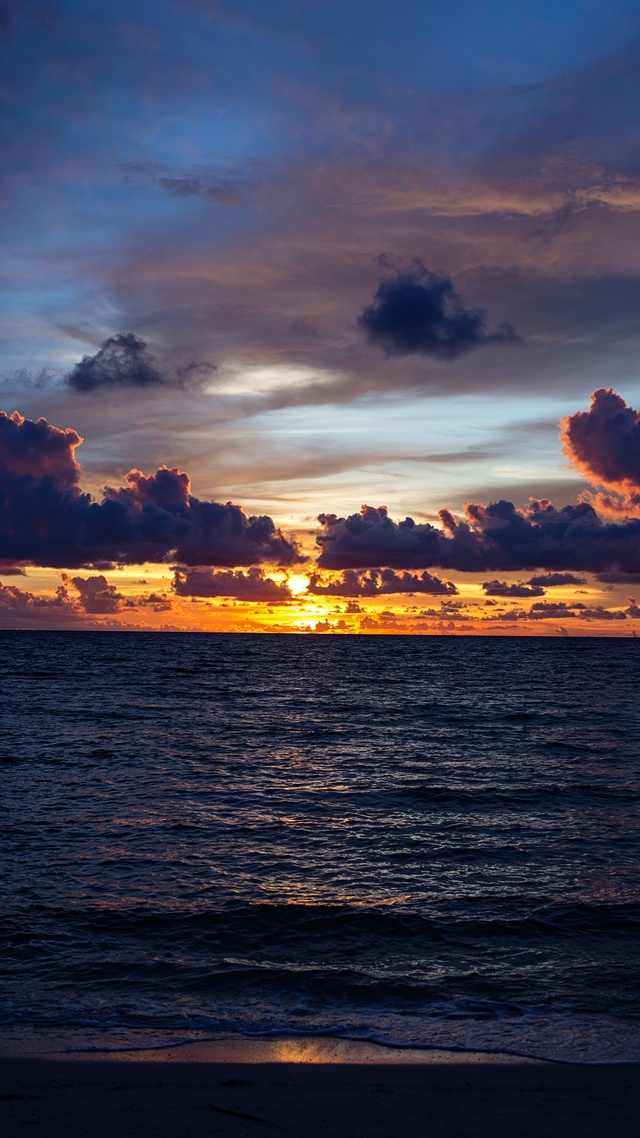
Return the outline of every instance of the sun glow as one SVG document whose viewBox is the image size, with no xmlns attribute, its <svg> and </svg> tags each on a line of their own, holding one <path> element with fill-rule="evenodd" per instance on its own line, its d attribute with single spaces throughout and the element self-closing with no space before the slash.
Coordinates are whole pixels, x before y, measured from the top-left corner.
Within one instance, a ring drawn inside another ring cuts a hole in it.
<svg viewBox="0 0 640 1138">
<path fill-rule="evenodd" d="M 300 574 L 293 574 L 287 578 L 287 583 L 292 595 L 297 596 L 305 592 L 308 587 L 310 578 L 308 576 Z"/>
</svg>

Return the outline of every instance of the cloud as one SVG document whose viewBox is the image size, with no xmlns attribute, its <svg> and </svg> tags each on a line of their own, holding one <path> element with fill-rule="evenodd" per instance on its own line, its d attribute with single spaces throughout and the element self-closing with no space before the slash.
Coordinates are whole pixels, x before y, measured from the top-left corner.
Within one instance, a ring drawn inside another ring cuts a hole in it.
<svg viewBox="0 0 640 1138">
<path fill-rule="evenodd" d="M 584 608 L 580 616 L 587 620 L 626 620 L 628 615 L 626 610 L 608 610 L 599 606 L 591 608 Z"/>
<path fill-rule="evenodd" d="M 11 234 L 19 251 L 17 278 L 36 277 L 21 312 L 56 314 L 56 323 L 83 305 L 85 316 L 99 309 L 127 314 L 116 327 L 193 343 L 195 356 L 282 360 L 341 371 L 333 399 L 389 382 L 388 362 L 358 348 L 345 330 L 344 313 L 358 313 L 373 294 L 370 260 L 383 247 L 445 267 L 473 312 L 479 304 L 525 331 L 504 280 L 499 301 L 487 298 L 483 286 L 491 269 L 521 268 L 527 283 L 527 352 L 502 353 L 488 382 L 509 383 L 511 358 L 522 357 L 518 386 L 568 383 L 594 351 L 592 338 L 607 327 L 606 313 L 593 325 L 583 315 L 580 336 L 568 336 L 568 300 L 558 305 L 551 321 L 536 321 L 534 274 L 539 271 L 548 291 L 559 276 L 575 296 L 587 278 L 602 283 L 602 272 L 636 268 L 633 240 L 627 239 L 638 219 L 638 178 L 622 165 L 636 166 L 631 107 L 638 89 L 638 55 L 630 28 L 617 21 L 629 57 L 602 59 L 612 42 L 595 34 L 590 13 L 589 69 L 579 70 L 586 40 L 558 51 L 556 33 L 534 65 L 526 56 L 532 40 L 512 23 L 499 59 L 478 48 L 472 60 L 455 29 L 455 9 L 432 26 L 431 5 L 413 5 L 412 18 L 392 25 L 389 6 L 375 5 L 357 33 L 358 56 L 347 59 L 343 6 L 302 5 L 294 21 L 254 23 L 253 5 L 195 4 L 140 6 L 140 33 L 126 38 L 126 19 L 116 11 L 107 28 L 94 7 L 64 5 L 56 33 L 24 40 L 7 61 L 17 100 L 29 110 L 11 127 L 13 186 L 30 185 L 32 193 L 14 192 Z M 560 252 L 530 247 L 530 221 L 565 213 L 580 210 Z M 210 224 L 198 202 L 231 198 L 237 180 L 243 203 L 226 225 Z M 144 194 L 114 173 L 143 149 L 152 168 Z M 425 361 L 420 355 L 393 361 L 393 384 L 410 387 Z M 486 376 L 467 367 L 451 371 L 458 388 L 486 390 Z M 287 337 L 292 325 L 319 328 L 315 346 Z M 211 153 L 233 155 L 234 171 L 199 166 Z M 58 256 L 44 238 L 55 198 Z M 176 117 L 191 124 L 189 154 L 184 154 Z M 333 10 L 333 34 L 315 12 Z M 539 350 L 553 356 L 553 366 L 539 367 Z M 562 367 L 570 344 L 581 357 Z M 491 15 L 486 30 L 496 46 L 504 35 L 495 35 Z M 211 124 L 215 119 L 220 143 L 212 147 Z M 122 132 L 122 106 L 127 106 L 127 132 Z M 51 144 L 63 129 L 65 147 Z M 120 102 L 104 93 L 119 90 Z"/>
<path fill-rule="evenodd" d="M 487 344 L 519 342 L 520 338 L 510 324 L 505 324 L 496 332 L 491 333 L 486 330 L 486 315 L 483 310 L 466 310 L 451 280 L 443 274 L 431 272 L 419 263 L 413 270 L 381 281 L 371 305 L 364 309 L 357 321 L 371 343 L 384 349 L 387 354 L 394 355 L 420 354 L 450 359 Z"/>
<path fill-rule="evenodd" d="M 39 482 L 47 477 L 59 487 L 70 489 L 76 488 L 80 473 L 80 467 L 75 458 L 75 450 L 84 440 L 74 429 L 62 430 L 51 425 L 43 418 L 34 421 L 24 418 L 16 411 L 10 416 L 0 411 L 0 478 L 9 476 L 32 479 Z"/>
<path fill-rule="evenodd" d="M 114 585 L 109 585 L 105 577 L 101 575 L 96 577 L 86 578 L 75 576 L 70 580 L 79 593 L 79 604 L 86 613 L 101 614 L 114 613 L 121 610 L 125 599 L 116 589 Z"/>
<path fill-rule="evenodd" d="M 38 619 L 52 613 L 58 614 L 70 608 L 66 591 L 63 586 L 59 587 L 55 596 L 39 595 L 19 588 L 15 586 L 6 586 L 0 583 L 0 614 L 1 618 Z"/>
<path fill-rule="evenodd" d="M 75 602 L 77 607 L 85 613 L 96 615 L 112 614 L 128 610 L 149 607 L 157 612 L 170 610 L 172 606 L 171 601 L 164 593 L 160 595 L 155 593 L 132 596 L 125 596 L 117 591 L 116 587 L 108 583 L 103 575 L 85 578 L 78 576 L 71 578 L 62 573 L 63 589 L 66 593 L 69 584 L 74 586 L 79 595 Z"/>
<path fill-rule="evenodd" d="M 64 568 L 90 567 L 102 563 L 139 564 L 150 561 L 172 561 L 187 565 L 247 566 L 266 563 L 288 566 L 302 560 L 296 544 L 285 537 L 268 516 L 247 516 L 237 504 L 202 501 L 192 495 L 189 474 L 164 466 L 148 477 L 138 470 L 128 472 L 124 487 L 105 487 L 101 502 L 93 499 L 78 486 L 80 469 L 73 452 L 82 440 L 75 430 L 61 431 L 41 419 L 35 423 L 16 414 L 10 417 L 0 414 L 0 561 Z"/>
<path fill-rule="evenodd" d="M 531 609 L 524 616 L 533 619 L 540 619 L 564 617 L 575 617 L 579 611 L 581 615 L 585 606 L 581 604 L 568 604 L 565 602 L 543 601 L 532 604 Z"/>
<path fill-rule="evenodd" d="M 52 628 L 63 628 L 71 626 L 90 628 L 132 627 L 115 621 L 92 621 L 86 617 L 109 616 L 126 611 L 148 608 L 155 612 L 167 611 L 172 607 L 170 599 L 164 595 L 148 594 L 124 597 L 102 575 L 88 578 L 76 577 L 71 578 L 62 573 L 62 580 L 53 595 L 39 594 L 16 587 L 0 585 L 0 626 L 6 628 L 32 626 Z M 70 591 L 70 585 L 76 589 L 77 596 Z"/>
<path fill-rule="evenodd" d="M 85 355 L 67 376 L 68 385 L 80 392 L 86 392 L 105 387 L 146 387 L 163 385 L 166 380 L 156 360 L 148 351 L 146 342 L 132 333 L 116 335 L 105 340 L 98 352 L 93 356 Z"/>
<path fill-rule="evenodd" d="M 311 575 L 307 591 L 311 594 L 346 597 L 375 596 L 383 594 L 405 594 L 410 593 L 435 594 L 457 594 L 458 590 L 451 581 L 443 580 L 425 571 L 420 574 L 404 572 L 399 574 L 392 569 L 380 569 L 376 568 L 363 572 L 358 572 L 352 569 L 345 569 L 338 580 L 327 580 L 315 572 Z"/>
<path fill-rule="evenodd" d="M 636 572 L 640 556 L 640 519 L 631 519 L 621 523 L 603 523 L 591 505 L 584 503 L 556 508 L 546 499 L 535 499 L 524 509 L 518 509 L 508 500 L 485 505 L 466 503 L 466 518 L 458 521 L 449 510 L 440 510 L 442 529 L 427 523 L 417 523 L 410 517 L 397 522 L 390 518 L 386 507 L 363 506 L 360 513 L 344 518 L 329 513 L 318 516 L 323 530 L 317 537 L 320 553 L 317 563 L 320 569 L 334 570 L 375 568 L 385 566 L 396 569 L 419 569 L 436 567 L 467 572 L 547 569 L 551 571 Z"/>
<path fill-rule="evenodd" d="M 586 579 L 571 573 L 563 573 L 558 572 L 537 575 L 530 578 L 528 584 L 536 586 L 548 587 L 565 586 L 563 585 L 580 586 L 586 584 Z"/>
<path fill-rule="evenodd" d="M 174 570 L 174 579 L 173 586 L 176 593 L 181 596 L 214 597 L 231 597 L 243 601 L 254 602 L 283 603 L 289 601 L 292 595 L 286 582 L 279 583 L 265 576 L 260 568 L 250 568 L 246 573 L 241 571 L 213 571 L 208 568 L 196 568 L 188 570 L 177 567 Z"/>
<path fill-rule="evenodd" d="M 512 597 L 527 597 L 540 596 L 544 595 L 545 589 L 537 585 L 528 585 L 522 582 L 515 584 L 511 584 L 496 579 L 488 581 L 482 582 L 482 587 L 487 596 Z"/>
<path fill-rule="evenodd" d="M 146 341 L 131 333 L 116 335 L 105 340 L 97 353 L 93 356 L 85 355 L 66 377 L 67 384 L 76 391 L 85 393 L 105 388 L 121 388 L 136 389 L 169 386 L 184 387 L 198 385 L 215 370 L 215 365 L 205 360 L 192 360 L 178 366 L 173 374 L 164 371 L 149 350 Z"/>
<path fill-rule="evenodd" d="M 429 524 L 418 525 L 411 517 L 397 523 L 390 518 L 386 507 L 373 507 L 363 504 L 360 513 L 341 518 L 334 514 L 320 514 L 317 518 L 324 530 L 316 538 L 321 550 L 318 560 L 319 568 L 332 570 L 376 568 L 380 566 L 415 569 L 437 564 L 442 533 Z"/>
<path fill-rule="evenodd" d="M 612 571 L 614 572 L 603 572 L 597 574 L 597 580 L 602 583 L 609 584 L 640 585 L 640 571 L 632 572 Z"/>
<path fill-rule="evenodd" d="M 572 464 L 584 474 L 591 482 L 611 487 L 622 494 L 633 496 L 640 493 L 640 413 L 629 407 L 621 396 L 611 389 L 602 388 L 592 393 L 589 411 L 580 411 L 561 420 L 561 437 L 564 451 Z"/>
</svg>

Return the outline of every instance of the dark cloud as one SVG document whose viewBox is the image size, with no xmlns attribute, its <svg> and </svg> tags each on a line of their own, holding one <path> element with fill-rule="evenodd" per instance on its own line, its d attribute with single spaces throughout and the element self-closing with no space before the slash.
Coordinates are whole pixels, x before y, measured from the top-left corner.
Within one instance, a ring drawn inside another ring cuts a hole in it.
<svg viewBox="0 0 640 1138">
<path fill-rule="evenodd" d="M 640 557 L 640 519 L 631 519 L 621 523 L 603 523 L 590 503 L 571 504 L 557 510 L 547 499 L 532 500 L 526 509 L 520 510 L 507 500 L 486 505 L 467 504 L 465 521 L 458 520 L 447 510 L 439 511 L 443 529 L 408 518 L 398 522 L 391 519 L 385 507 L 363 506 L 361 512 L 345 518 L 325 514 L 318 516 L 323 529 L 317 539 L 320 550 L 318 565 L 320 569 L 332 570 L 377 568 L 381 566 L 405 569 L 439 568 L 470 572 L 548 569 L 552 571 L 636 572 Z"/>
<path fill-rule="evenodd" d="M 117 592 L 115 586 L 109 584 L 104 576 L 100 575 L 95 577 L 87 578 L 76 576 L 72 578 L 71 582 L 79 593 L 79 605 L 85 612 L 93 614 L 108 614 L 117 612 L 122 609 L 125 599 L 122 595 Z"/>
<path fill-rule="evenodd" d="M 191 494 L 189 475 L 174 468 L 162 467 L 150 477 L 135 469 L 129 472 L 122 487 L 105 487 L 103 500 L 95 501 L 78 487 L 79 468 L 73 453 L 82 438 L 73 430 L 61 431 L 41 419 L 34 423 L 15 414 L 9 418 L 4 413 L 0 417 L 0 561 L 65 568 L 77 568 L 114 563 L 138 564 L 171 560 L 186 565 L 246 566 L 265 563 L 287 566 L 301 560 L 297 545 L 285 537 L 268 516 L 248 517 L 238 505 L 199 500 Z"/>
<path fill-rule="evenodd" d="M 181 596 L 214 597 L 229 597 L 244 601 L 253 602 L 283 603 L 291 599 L 292 594 L 286 582 L 279 583 L 266 576 L 260 568 L 250 568 L 246 573 L 241 571 L 213 571 L 209 568 L 196 568 L 187 570 L 177 567 L 174 570 L 174 579 L 173 586 L 176 593 Z"/>
<path fill-rule="evenodd" d="M 75 488 L 79 480 L 80 467 L 75 458 L 75 448 L 83 442 L 82 437 L 73 429 L 62 430 L 51 425 L 42 417 L 36 421 L 24 418 L 16 411 L 10 416 L 0 411 L 0 478 L 15 477 L 32 479 L 38 483 L 47 477 L 59 487 Z"/>
<path fill-rule="evenodd" d="M 6 586 L 0 583 L 0 615 L 4 621 L 5 617 L 30 618 L 40 619 L 43 615 L 53 613 L 58 614 L 69 609 L 69 605 L 66 591 L 63 586 L 57 590 L 55 596 L 39 595 L 19 588 L 15 586 Z"/>
<path fill-rule="evenodd" d="M 599 606 L 592 608 L 585 608 L 579 615 L 589 621 L 596 620 L 626 620 L 628 615 L 626 610 L 608 610 Z"/>
<path fill-rule="evenodd" d="M 604 572 L 596 574 L 596 579 L 600 582 L 611 585 L 619 584 L 626 585 L 640 585 L 640 571 L 634 572 L 629 572 L 614 571 L 610 572 Z"/>
<path fill-rule="evenodd" d="M 352 569 L 345 569 L 338 580 L 327 580 L 315 572 L 311 576 L 307 591 L 312 594 L 344 597 L 377 596 L 383 594 L 404 594 L 411 593 L 456 595 L 458 591 L 452 581 L 442 580 L 426 571 L 419 574 L 406 572 L 398 573 L 391 569 L 380 569 L 376 568 L 363 572 L 358 572 Z"/>
<path fill-rule="evenodd" d="M 571 573 L 554 572 L 532 576 L 528 582 L 529 585 L 546 587 L 566 586 L 580 586 L 586 584 L 586 579 Z"/>
<path fill-rule="evenodd" d="M 598 620 L 610 621 L 627 619 L 628 610 L 608 610 L 599 606 L 590 608 L 581 603 L 569 604 L 562 602 L 537 602 L 532 605 L 528 615 L 530 619 L 541 619 L 563 617 L 579 617 L 589 621 Z"/>
<path fill-rule="evenodd" d="M 357 321 L 371 343 L 382 348 L 390 355 L 420 354 L 451 359 L 476 348 L 493 343 L 515 343 L 520 339 L 512 327 L 506 323 L 496 332 L 487 332 L 485 311 L 466 309 L 451 280 L 445 275 L 431 272 L 418 263 L 413 270 L 381 281 L 372 304 L 365 308 Z"/>
<path fill-rule="evenodd" d="M 67 376 L 68 385 L 80 392 L 87 392 L 106 387 L 141 387 L 161 386 L 166 382 L 166 378 L 154 357 L 149 353 L 146 342 L 132 333 L 125 333 L 108 338 L 94 356 L 85 355 Z"/>
<path fill-rule="evenodd" d="M 575 617 L 579 612 L 582 616 L 582 611 L 586 607 L 580 603 L 571 604 L 561 601 L 556 602 L 552 601 L 544 601 L 542 602 L 535 602 L 531 607 L 527 615 L 532 619 L 552 618 L 563 617 Z"/>
<path fill-rule="evenodd" d="M 131 596 L 125 596 L 117 591 L 116 587 L 108 583 L 103 575 L 86 578 L 78 576 L 71 578 L 62 573 L 63 585 L 66 589 L 69 584 L 73 584 L 79 595 L 76 602 L 78 608 L 86 613 L 96 615 L 112 614 L 123 611 L 148 607 L 157 612 L 170 610 L 172 606 L 171 601 L 166 595 L 153 593 Z"/>
<path fill-rule="evenodd" d="M 547 619 L 576 619 L 579 614 L 562 602 L 556 603 L 549 602 L 548 604 L 541 603 L 527 611 L 523 609 L 511 609 L 504 611 L 498 611 L 494 614 L 481 618 L 483 622 L 490 623 L 513 624 L 526 622 L 539 621 Z"/>
<path fill-rule="evenodd" d="M 537 585 L 528 585 L 521 582 L 514 584 L 510 584 L 506 582 L 495 579 L 488 581 L 482 582 L 482 587 L 487 596 L 512 597 L 517 597 L 521 598 L 526 597 L 540 596 L 544 595 L 545 589 Z"/>
<path fill-rule="evenodd" d="M 98 352 L 93 356 L 85 355 L 66 377 L 67 384 L 76 391 L 85 393 L 107 388 L 141 389 L 171 386 L 185 388 L 200 386 L 216 369 L 214 364 L 206 360 L 190 360 L 180 365 L 171 373 L 163 370 L 154 356 L 150 353 L 146 342 L 132 333 L 116 335 L 105 340 Z"/>
<path fill-rule="evenodd" d="M 621 493 L 633 495 L 640 491 L 640 413 L 629 407 L 621 396 L 612 390 L 603 388 L 592 393 L 590 410 L 578 412 L 563 419 L 561 436 L 564 450 L 572 464 L 588 477 L 590 481 L 612 487 Z"/>
<path fill-rule="evenodd" d="M 316 539 L 321 551 L 317 561 L 320 568 L 332 570 L 377 568 L 381 566 L 397 568 L 420 569 L 437 564 L 442 536 L 441 532 L 429 524 L 417 524 L 411 517 L 397 523 L 390 518 L 386 507 L 373 507 L 364 505 L 359 513 L 343 519 L 334 514 L 319 514 L 318 519 L 324 530 Z"/>
<path fill-rule="evenodd" d="M 34 593 L 17 587 L 0 585 L 0 625 L 5 628 L 38 627 L 64 628 L 70 625 L 78 627 L 127 627 L 115 621 L 110 622 L 86 620 L 87 616 L 112 616 L 125 610 L 151 608 L 155 613 L 171 609 L 171 601 L 164 595 L 151 594 L 125 597 L 117 592 L 115 586 L 109 585 L 104 576 L 87 578 L 77 577 L 70 578 L 62 573 L 62 581 L 52 595 Z M 70 585 L 77 589 L 77 597 L 70 591 Z"/>
</svg>

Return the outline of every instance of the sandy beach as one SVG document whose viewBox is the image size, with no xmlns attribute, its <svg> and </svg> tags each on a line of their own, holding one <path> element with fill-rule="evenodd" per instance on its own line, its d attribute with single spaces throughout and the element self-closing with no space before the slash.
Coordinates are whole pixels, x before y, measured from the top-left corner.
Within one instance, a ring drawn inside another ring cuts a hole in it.
<svg viewBox="0 0 640 1138">
<path fill-rule="evenodd" d="M 217 1135 L 244 1138 L 271 1132 L 306 1138 L 503 1138 L 519 1135 L 523 1138 L 599 1138 L 609 1132 L 619 1138 L 636 1134 L 640 1109 L 640 1065 L 586 1066 L 513 1059 L 508 1057 L 438 1052 L 407 1052 L 333 1041 L 289 1041 L 201 1044 L 164 1051 L 86 1055 L 11 1056 L 0 1059 L 0 1132 L 8 1138 L 35 1132 L 45 1138 L 206 1138 Z"/>
</svg>

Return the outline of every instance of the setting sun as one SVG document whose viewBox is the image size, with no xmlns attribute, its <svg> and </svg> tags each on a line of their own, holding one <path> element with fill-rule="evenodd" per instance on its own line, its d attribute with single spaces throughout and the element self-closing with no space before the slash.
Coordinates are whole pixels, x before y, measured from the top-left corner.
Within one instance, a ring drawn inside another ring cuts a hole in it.
<svg viewBox="0 0 640 1138">
<path fill-rule="evenodd" d="M 307 590 L 309 583 L 309 577 L 301 574 L 293 574 L 288 577 L 287 582 L 289 588 L 293 596 L 298 596 Z"/>
</svg>

